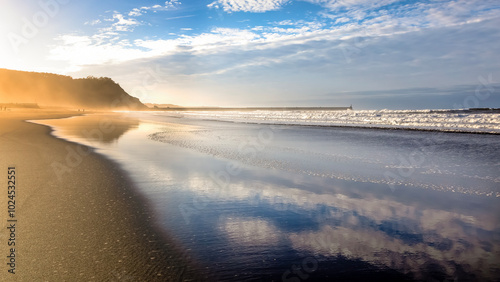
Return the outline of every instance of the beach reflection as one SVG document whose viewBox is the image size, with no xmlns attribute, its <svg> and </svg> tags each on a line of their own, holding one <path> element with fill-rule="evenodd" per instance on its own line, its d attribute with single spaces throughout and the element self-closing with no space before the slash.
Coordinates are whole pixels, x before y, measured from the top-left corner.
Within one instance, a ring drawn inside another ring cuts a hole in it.
<svg viewBox="0 0 500 282">
<path fill-rule="evenodd" d="M 259 175 L 242 173 L 241 178 L 234 180 L 229 189 L 221 189 L 214 186 L 207 190 L 207 182 L 199 182 L 199 175 L 190 181 L 189 187 L 198 197 L 202 196 L 210 202 L 218 202 L 215 213 L 220 216 L 218 228 L 234 249 L 252 246 L 256 248 L 266 247 L 271 249 L 280 245 L 288 245 L 303 256 L 316 256 L 321 261 L 341 256 L 349 261 L 364 261 L 383 269 L 393 269 L 415 279 L 428 279 L 437 273 L 442 277 L 476 279 L 490 279 L 499 275 L 500 241 L 498 226 L 498 213 L 489 213 L 485 210 L 496 211 L 495 202 L 486 200 L 483 207 L 477 207 L 475 202 L 467 204 L 466 198 L 460 201 L 461 206 L 451 210 L 437 208 L 441 201 L 446 202 L 445 194 L 439 194 L 434 191 L 420 191 L 427 194 L 427 201 L 401 202 L 389 193 L 388 197 L 368 193 L 361 198 L 353 197 L 340 193 L 330 194 L 326 193 L 320 194 L 296 188 L 305 182 L 291 186 L 285 186 L 252 181 L 252 179 L 265 179 L 270 175 L 266 173 Z M 242 217 L 234 216 L 234 207 L 238 207 L 238 213 L 257 214 L 256 217 Z M 205 211 L 212 214 L 213 210 Z"/>
<path fill-rule="evenodd" d="M 375 139 L 365 144 L 360 138 L 352 149 L 352 136 L 346 136 L 345 149 L 340 141 L 331 147 L 322 146 L 330 144 L 329 137 L 344 134 L 336 129 L 307 129 L 307 134 L 302 134 L 300 129 L 276 131 L 273 141 L 247 159 L 238 147 L 243 141 L 258 135 L 258 125 L 230 124 L 205 121 L 186 122 L 170 119 L 151 122 L 144 119 L 131 120 L 115 138 L 120 138 L 120 142 L 101 142 L 94 145 L 106 149 L 100 151 L 118 161 L 137 183 L 142 192 L 149 200 L 163 230 L 180 242 L 187 254 L 202 262 L 206 269 L 215 273 L 219 280 L 239 281 L 246 280 L 283 280 L 283 274 L 293 266 L 307 258 L 313 258 L 318 267 L 311 275 L 311 281 L 336 278 L 354 280 L 361 277 L 395 280 L 400 279 L 437 280 L 454 279 L 477 280 L 494 280 L 500 278 L 500 228 L 499 224 L 500 210 L 497 197 L 436 190 L 400 185 L 392 189 L 386 184 L 364 178 L 368 173 L 374 174 L 387 170 L 391 145 Z M 445 161 L 448 156 L 460 157 L 469 141 L 464 137 L 462 143 L 442 151 L 436 149 L 432 157 Z M 484 142 L 491 150 L 491 159 L 482 159 L 485 165 L 496 164 L 499 151 L 493 148 L 499 144 L 470 134 L 471 144 Z M 457 169 L 473 175 L 474 167 L 457 162 Z M 432 180 L 444 186 L 449 176 L 437 173 Z M 94 128 L 99 118 L 80 123 L 79 128 Z M 364 158 L 346 160 L 358 146 Z M 398 146 L 399 154 L 411 153 L 415 148 Z M 314 141 L 324 137 L 324 143 L 313 145 L 311 139 L 303 139 L 314 133 Z M 348 171 L 354 177 L 330 177 Z M 383 153 L 385 159 L 365 156 Z M 412 133 L 412 138 L 424 136 L 428 133 Z M 487 182 L 486 189 L 494 189 L 494 184 Z M 374 151 L 370 144 L 377 144 L 379 150 Z M 117 119 L 117 129 L 123 120 Z M 73 133 L 78 139 L 85 136 Z M 311 153 L 308 147 L 313 147 L 315 152 Z M 367 276 L 359 276 L 363 271 Z"/>
<path fill-rule="evenodd" d="M 273 250 L 285 249 L 289 247 L 301 256 L 316 256 L 319 261 L 320 272 L 336 276 L 327 269 L 321 269 L 322 261 L 325 266 L 340 256 L 345 259 L 344 263 L 363 261 L 383 270 L 388 269 L 395 270 L 413 279 L 463 278 L 468 279 L 491 279 L 500 275 L 497 262 L 500 258 L 499 211 L 496 198 L 424 189 L 416 189 L 400 186 L 395 193 L 385 185 L 377 183 L 356 182 L 324 177 L 320 174 L 291 173 L 284 168 L 297 165 L 289 160 L 297 155 L 278 156 L 274 150 L 274 166 L 267 166 L 270 153 L 243 161 L 235 148 L 227 139 L 219 141 L 205 137 L 215 133 L 204 131 L 198 134 L 191 131 L 180 134 L 164 128 L 162 141 L 175 146 L 196 151 L 207 157 L 211 155 L 222 157 L 226 161 L 215 161 L 209 158 L 200 158 L 196 170 L 183 183 L 190 183 L 185 187 L 195 199 L 199 198 L 208 203 L 206 208 L 199 209 L 192 216 L 207 219 L 204 214 L 218 217 L 217 229 L 227 238 L 222 244 L 229 244 L 233 250 L 246 249 L 251 246 L 258 250 L 264 246 Z M 232 162 L 244 163 L 243 169 L 235 175 L 226 174 L 230 179 L 226 181 L 222 176 Z M 299 166 L 312 161 L 306 157 Z M 232 131 L 233 138 L 241 133 Z M 187 167 L 179 170 L 194 171 Z M 204 168 L 202 162 L 207 162 Z"/>
<path fill-rule="evenodd" d="M 140 123 L 138 119 L 128 117 L 122 114 L 104 114 L 94 115 L 90 114 L 90 115 L 71 117 L 71 118 L 37 121 L 35 122 L 57 127 L 59 135 L 68 138 L 68 137 L 78 142 L 82 142 L 89 145 L 108 144 L 115 142 L 127 132 L 138 127 Z"/>
</svg>

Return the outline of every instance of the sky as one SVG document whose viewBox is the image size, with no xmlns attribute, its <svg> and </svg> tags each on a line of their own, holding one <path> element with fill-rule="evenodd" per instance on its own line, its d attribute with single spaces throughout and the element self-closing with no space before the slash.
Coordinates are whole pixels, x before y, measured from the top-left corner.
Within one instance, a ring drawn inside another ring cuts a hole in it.
<svg viewBox="0 0 500 282">
<path fill-rule="evenodd" d="M 188 106 L 348 106 L 352 104 L 355 109 L 444 109 L 482 107 L 500 107 L 500 0 L 429 0 L 425 1 L 403 0 L 191 0 L 147 1 L 63 0 L 3 0 L 0 15 L 0 68 L 57 73 L 75 77 L 98 76 L 111 77 L 129 93 L 144 102 L 174 104 Z"/>
</svg>

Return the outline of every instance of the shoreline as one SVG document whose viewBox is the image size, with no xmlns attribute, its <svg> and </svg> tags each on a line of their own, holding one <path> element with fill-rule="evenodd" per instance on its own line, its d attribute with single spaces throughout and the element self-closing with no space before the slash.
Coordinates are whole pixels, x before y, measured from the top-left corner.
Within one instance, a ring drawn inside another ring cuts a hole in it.
<svg viewBox="0 0 500 282">
<path fill-rule="evenodd" d="M 48 126 L 32 123 L 26 120 L 55 119 L 81 115 L 81 112 L 59 111 L 16 111 L 0 114 L 0 166 L 4 171 L 9 166 L 16 166 L 18 183 L 16 189 L 17 218 L 16 274 L 7 273 L 8 267 L 5 263 L 2 270 L 14 280 L 80 280 L 189 281 L 202 279 L 195 265 L 166 234 L 157 229 L 154 218 L 148 208 L 145 200 L 137 191 L 128 175 L 115 163 L 86 146 L 60 139 L 51 134 L 54 130 Z M 53 164 L 67 161 L 71 150 L 86 153 L 79 164 L 57 177 Z M 2 223 L 2 238 L 8 238 L 5 218 Z M 0 204 L 1 209 L 7 211 L 7 196 Z M 1 252 L 7 256 L 9 250 L 6 246 Z"/>
</svg>

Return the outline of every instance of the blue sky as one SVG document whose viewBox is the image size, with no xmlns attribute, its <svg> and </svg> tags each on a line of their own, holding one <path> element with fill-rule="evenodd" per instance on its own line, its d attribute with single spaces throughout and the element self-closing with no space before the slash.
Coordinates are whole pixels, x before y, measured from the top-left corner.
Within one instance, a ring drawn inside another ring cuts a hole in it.
<svg viewBox="0 0 500 282">
<path fill-rule="evenodd" d="M 356 109 L 374 109 L 500 107 L 500 2 L 493 0 L 446 1 L 442 0 L 417 1 L 317 0 L 267 0 L 149 1 L 42 0 L 38 1 L 7 1 L 0 13 L 0 67 L 32 71 L 54 72 L 79 77 L 92 76 L 110 76 L 128 92 L 146 102 L 168 103 L 196 106 L 336 106 L 353 104 Z"/>
</svg>

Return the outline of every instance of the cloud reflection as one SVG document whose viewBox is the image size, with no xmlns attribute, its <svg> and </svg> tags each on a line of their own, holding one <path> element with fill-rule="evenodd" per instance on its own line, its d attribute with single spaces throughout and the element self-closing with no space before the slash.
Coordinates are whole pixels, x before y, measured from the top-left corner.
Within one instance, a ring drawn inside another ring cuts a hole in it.
<svg viewBox="0 0 500 282">
<path fill-rule="evenodd" d="M 354 260 L 359 259 L 377 265 L 398 270 L 407 274 L 411 273 L 418 279 L 423 279 L 427 272 L 426 265 L 432 264 L 437 265 L 449 276 L 455 277 L 461 269 L 480 277 L 491 277 L 498 272 L 498 261 L 500 249 L 497 245 L 488 250 L 482 247 L 479 240 L 471 236 L 456 238 L 445 247 L 439 248 L 439 244 L 433 245 L 432 236 L 424 234 L 425 242 L 414 244 L 407 244 L 403 240 L 392 237 L 381 231 L 362 228 L 333 227 L 326 225 L 318 231 L 308 231 L 290 234 L 289 238 L 294 248 L 298 250 L 304 250 L 325 256 L 341 256 Z"/>
<path fill-rule="evenodd" d="M 240 244 L 248 246 L 265 246 L 276 245 L 282 235 L 280 231 L 270 222 L 263 219 L 246 218 L 238 217 L 224 217 L 220 219 L 219 228 L 233 244 Z"/>
</svg>

